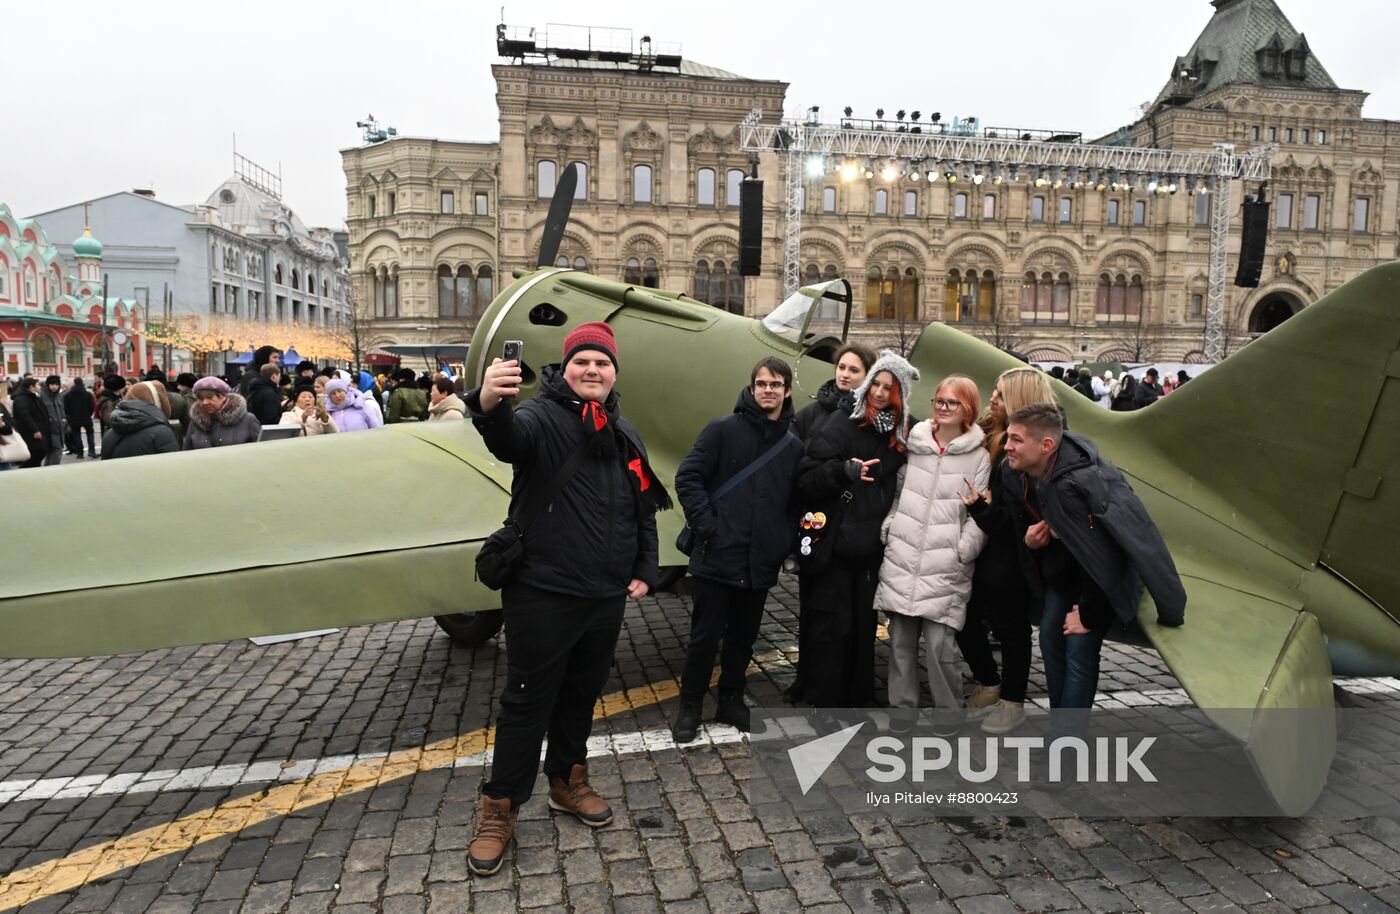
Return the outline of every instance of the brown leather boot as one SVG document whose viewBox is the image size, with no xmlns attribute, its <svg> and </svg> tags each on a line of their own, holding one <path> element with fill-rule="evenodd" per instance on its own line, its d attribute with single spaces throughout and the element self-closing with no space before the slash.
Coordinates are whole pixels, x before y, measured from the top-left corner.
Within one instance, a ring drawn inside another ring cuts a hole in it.
<svg viewBox="0 0 1400 914">
<path fill-rule="evenodd" d="M 494 799 L 483 794 L 473 837 L 469 845 L 467 859 L 469 869 L 477 875 L 488 876 L 497 872 L 501 867 L 505 850 L 512 838 L 518 810 L 512 808 L 509 799 Z"/>
<path fill-rule="evenodd" d="M 575 764 L 572 768 L 567 782 L 557 777 L 551 777 L 548 803 L 551 809 L 571 813 L 586 825 L 596 828 L 610 824 L 614 816 L 608 803 L 595 792 L 587 782 L 587 764 Z"/>
</svg>

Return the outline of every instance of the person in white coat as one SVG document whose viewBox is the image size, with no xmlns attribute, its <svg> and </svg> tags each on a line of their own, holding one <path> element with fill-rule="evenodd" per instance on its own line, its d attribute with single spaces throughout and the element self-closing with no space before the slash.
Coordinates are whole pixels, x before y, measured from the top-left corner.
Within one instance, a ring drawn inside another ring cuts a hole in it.
<svg viewBox="0 0 1400 914">
<path fill-rule="evenodd" d="M 1111 370 L 1105 370 L 1101 376 L 1094 377 L 1092 381 L 1092 389 L 1096 399 L 1102 408 L 1109 409 L 1111 404 L 1112 392 L 1114 377 Z"/>
<path fill-rule="evenodd" d="M 955 732 L 963 717 L 960 658 L 954 639 L 964 625 L 975 560 L 986 541 L 986 535 L 970 518 L 962 497 L 970 482 L 983 491 L 990 477 L 990 460 L 984 444 L 985 432 L 975 423 L 980 411 L 980 396 L 974 381 L 963 375 L 949 375 L 936 387 L 931 418 L 915 425 L 909 435 L 908 462 L 900 472 L 899 490 L 882 530 L 886 549 L 874 605 L 887 613 L 890 644 L 888 695 L 893 714 L 896 730 L 911 727 L 919 699 L 918 664 L 920 642 L 926 644 L 928 684 L 935 703 L 935 732 Z"/>
</svg>

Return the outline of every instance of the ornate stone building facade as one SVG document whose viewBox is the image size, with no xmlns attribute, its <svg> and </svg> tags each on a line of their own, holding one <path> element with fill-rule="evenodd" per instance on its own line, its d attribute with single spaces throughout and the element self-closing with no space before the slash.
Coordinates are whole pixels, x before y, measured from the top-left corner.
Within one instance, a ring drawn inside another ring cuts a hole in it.
<svg viewBox="0 0 1400 914">
<path fill-rule="evenodd" d="M 550 196 L 560 170 L 573 161 L 583 166 L 570 226 L 557 263 L 619 279 L 681 290 L 709 304 L 759 316 L 781 299 L 781 162 L 775 153 L 761 156 L 760 175 L 766 182 L 764 274 L 746 281 L 737 275 L 738 189 L 749 159 L 738 147 L 738 123 L 755 106 L 770 120 L 780 117 L 786 84 L 748 79 L 691 62 L 643 71 L 618 63 L 560 60 L 494 66 L 501 139 L 498 145 L 401 139 L 345 152 L 352 261 L 360 307 L 378 309 L 377 279 L 411 274 L 411 286 L 400 288 L 398 315 L 379 324 L 394 342 L 460 341 L 470 335 L 471 319 L 445 319 L 446 279 L 463 265 L 442 251 L 471 245 L 498 275 L 534 265 Z M 924 322 L 946 321 L 1041 360 L 1196 360 L 1202 357 L 1209 236 L 1209 196 L 1181 186 L 1176 192 L 1004 183 L 914 179 L 901 165 L 870 177 L 828 161 L 821 173 L 804 177 L 802 272 L 807 281 L 843 275 L 856 291 L 855 333 L 884 343 L 908 342 Z M 1400 123 L 1363 118 L 1364 92 L 1339 89 L 1273 0 L 1213 0 L 1214 14 L 1192 48 L 1174 63 L 1169 81 L 1141 120 L 1098 142 L 1208 151 L 1216 142 L 1280 144 L 1268 196 L 1274 204 L 1264 274 L 1258 289 L 1227 287 L 1228 348 L 1236 348 L 1370 267 L 1397 257 Z M 494 206 L 485 217 L 448 217 L 437 204 L 447 160 L 460 160 Z M 367 211 L 366 187 L 404 182 L 414 175 L 411 209 Z M 1238 217 L 1228 246 L 1232 271 L 1240 249 Z"/>
</svg>

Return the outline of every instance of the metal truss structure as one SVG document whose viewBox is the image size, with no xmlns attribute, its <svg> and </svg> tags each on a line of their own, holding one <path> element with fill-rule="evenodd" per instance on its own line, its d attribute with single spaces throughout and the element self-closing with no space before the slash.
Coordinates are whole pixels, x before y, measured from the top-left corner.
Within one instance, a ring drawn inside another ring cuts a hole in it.
<svg viewBox="0 0 1400 914">
<path fill-rule="evenodd" d="M 741 147 L 748 152 L 783 152 L 784 180 L 784 297 L 792 294 L 800 284 L 801 207 L 804 171 L 808 157 L 877 161 L 896 160 L 913 169 L 977 168 L 996 180 L 1045 179 L 1098 187 L 1119 183 L 1144 189 L 1149 179 L 1157 183 L 1202 182 L 1216 195 L 1212 202 L 1205 354 L 1212 362 L 1224 357 L 1224 323 L 1227 253 L 1233 182 L 1268 180 L 1276 144 L 1261 145 L 1237 156 L 1234 144 L 1216 144 L 1213 151 L 1205 152 L 1011 138 L 993 135 L 960 135 L 785 119 L 778 123 L 763 123 L 761 110 L 754 109 L 740 125 Z"/>
</svg>

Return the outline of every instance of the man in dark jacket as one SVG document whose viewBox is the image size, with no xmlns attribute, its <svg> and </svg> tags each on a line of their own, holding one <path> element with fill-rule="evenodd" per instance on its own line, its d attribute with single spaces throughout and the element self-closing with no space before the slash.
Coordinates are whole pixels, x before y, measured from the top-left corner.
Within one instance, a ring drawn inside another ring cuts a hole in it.
<svg viewBox="0 0 1400 914">
<path fill-rule="evenodd" d="M 263 425 L 275 425 L 279 423 L 283 412 L 282 407 L 283 398 L 279 389 L 280 369 L 276 364 L 268 363 L 259 370 L 259 375 L 248 385 L 247 406 L 249 414 L 253 415 Z"/>
<path fill-rule="evenodd" d="M 86 431 L 87 443 L 87 456 L 96 458 L 96 452 L 93 425 L 93 418 L 96 404 L 92 392 L 87 389 L 81 377 L 77 377 L 63 399 L 63 403 L 68 422 L 69 432 L 67 447 L 68 452 L 80 458 L 84 457 L 82 432 Z"/>
<path fill-rule="evenodd" d="M 239 388 L 238 392 L 246 400 L 249 395 L 249 390 L 254 381 L 261 376 L 261 370 L 264 365 L 270 364 L 280 366 L 280 358 L 283 352 L 272 345 L 265 345 L 255 350 L 252 364 L 243 373 L 238 380 Z"/>
<path fill-rule="evenodd" d="M 779 569 L 790 550 L 794 523 L 795 476 L 804 448 L 789 430 L 794 413 L 791 402 L 792 370 L 784 360 L 768 356 L 753 367 L 750 386 L 742 391 L 731 415 L 708 423 L 677 470 L 675 488 L 696 542 L 689 562 L 694 598 L 687 656 L 681 680 L 680 709 L 672 732 L 678 744 L 695 740 L 717 650 L 721 661 L 716 720 L 748 733 L 751 716 L 743 698 L 747 670 L 768 590 L 777 583 Z M 710 494 L 777 447 L 778 451 L 717 503 Z"/>
<path fill-rule="evenodd" d="M 126 380 L 117 374 L 110 374 L 103 379 L 102 390 L 97 393 L 96 415 L 104 432 L 112 412 L 117 404 L 123 399 L 126 387 Z"/>
<path fill-rule="evenodd" d="M 1134 409 L 1141 409 L 1152 404 L 1163 395 L 1163 389 L 1158 382 L 1158 372 L 1156 368 L 1149 368 L 1145 373 L 1144 377 L 1135 387 L 1133 397 Z"/>
<path fill-rule="evenodd" d="M 513 408 L 523 378 L 519 362 L 496 359 L 484 373 L 482 386 L 466 395 L 473 421 L 493 456 L 514 466 L 510 517 L 525 515 L 522 564 L 502 590 L 508 674 L 498 709 L 490 780 L 485 783 L 475 832 L 468 850 L 468 867 L 480 876 L 495 873 L 500 867 L 520 807 L 531 795 L 546 733 L 549 747 L 542 766 L 550 784 L 549 807 L 575 815 L 586 825 L 597 828 L 612 822 L 612 808 L 588 786 L 586 756 L 594 706 L 607 680 L 627 598 L 639 599 L 655 588 L 658 575 L 658 546 L 654 511 L 671 507 L 668 493 L 649 468 L 645 449 L 636 429 L 621 416 L 614 385 L 618 368 L 617 344 L 606 323 L 586 323 L 566 335 L 562 362 L 540 370 L 540 396 Z M 585 455 L 577 472 L 561 480 L 561 470 L 577 452 Z M 548 505 L 535 504 L 557 483 L 563 486 Z"/>
<path fill-rule="evenodd" d="M 35 389 L 39 383 L 32 377 L 24 377 L 12 398 L 12 414 L 16 431 L 24 440 L 30 451 L 30 459 L 18 465 L 23 468 L 34 468 L 43 465 L 48 452 L 48 417 Z"/>
<path fill-rule="evenodd" d="M 385 419 L 386 425 L 410 421 L 426 421 L 428 414 L 428 399 L 424 390 L 418 385 L 416 376 L 411 369 L 401 369 L 393 375 L 396 384 L 390 397 L 388 411 Z"/>
<path fill-rule="evenodd" d="M 39 397 L 47 420 L 46 439 L 47 450 L 43 465 L 60 465 L 63 456 L 67 422 L 61 390 L 61 377 L 55 374 L 47 376 Z"/>
<path fill-rule="evenodd" d="M 1040 641 L 1051 708 L 1091 708 L 1097 685 L 1101 643 L 1115 617 L 1127 624 L 1135 620 L 1144 584 L 1156 604 L 1158 624 L 1174 627 L 1183 623 L 1186 595 L 1168 548 L 1145 508 L 1118 469 L 1100 457 L 1091 440 L 1063 430 L 1061 413 L 1053 404 L 1033 404 L 1017 410 L 1008 419 L 1003 487 L 1027 552 L 1027 577 L 1033 589 L 1045 595 Z"/>
</svg>

